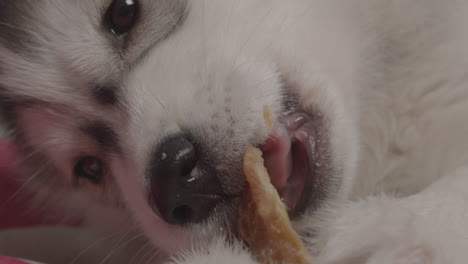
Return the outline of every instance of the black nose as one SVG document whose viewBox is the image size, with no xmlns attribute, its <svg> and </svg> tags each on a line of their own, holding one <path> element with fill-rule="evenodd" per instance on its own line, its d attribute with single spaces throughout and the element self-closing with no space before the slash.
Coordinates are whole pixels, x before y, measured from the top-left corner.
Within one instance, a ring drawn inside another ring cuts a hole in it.
<svg viewBox="0 0 468 264">
<path fill-rule="evenodd" d="M 222 201 L 224 196 L 214 168 L 204 163 L 203 159 L 192 142 L 187 137 L 179 136 L 166 140 L 158 149 L 155 155 L 150 173 L 151 181 L 151 195 L 150 200 L 156 212 L 168 223 L 182 225 L 201 222 L 206 219 L 217 204 Z"/>
</svg>

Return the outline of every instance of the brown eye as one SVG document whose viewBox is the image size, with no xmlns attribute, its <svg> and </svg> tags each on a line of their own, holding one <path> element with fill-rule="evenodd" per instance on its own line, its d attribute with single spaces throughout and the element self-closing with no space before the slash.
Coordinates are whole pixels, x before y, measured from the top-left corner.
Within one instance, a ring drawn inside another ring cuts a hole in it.
<svg viewBox="0 0 468 264">
<path fill-rule="evenodd" d="M 96 158 L 92 157 L 84 157 L 79 160 L 75 166 L 74 171 L 74 176 L 78 178 L 81 178 L 86 179 L 90 181 L 94 184 L 98 184 L 101 183 L 103 177 L 104 171 L 104 169 L 102 161 Z"/>
<path fill-rule="evenodd" d="M 122 35 L 128 33 L 132 29 L 135 24 L 138 17 L 138 11 L 139 11 L 138 7 L 137 0 L 114 0 L 110 6 L 107 12 L 106 17 L 107 22 L 112 32 L 117 35 Z"/>
</svg>

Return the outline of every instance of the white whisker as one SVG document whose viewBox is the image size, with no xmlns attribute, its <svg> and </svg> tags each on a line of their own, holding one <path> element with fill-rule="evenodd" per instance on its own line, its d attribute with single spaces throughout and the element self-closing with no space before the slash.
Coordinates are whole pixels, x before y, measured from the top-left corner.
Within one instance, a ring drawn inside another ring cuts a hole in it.
<svg viewBox="0 0 468 264">
<path fill-rule="evenodd" d="M 45 171 L 49 166 L 50 165 L 46 162 L 41 168 L 39 168 L 37 172 L 31 176 L 10 196 L 10 198 L 5 201 L 0 207 L 4 207 L 15 198 L 17 197 L 17 195 L 21 193 L 27 186 L 28 185 Z"/>
<path fill-rule="evenodd" d="M 143 234 L 139 234 L 127 240 L 124 240 L 125 237 L 131 233 L 132 229 L 133 228 L 129 228 L 129 229 L 121 238 L 117 243 L 116 241 L 116 246 L 110 250 L 109 254 L 105 256 L 103 260 L 99 263 L 101 264 L 105 263 L 105 262 L 117 253 L 119 249 L 121 249 L 138 239 L 144 236 Z"/>
<path fill-rule="evenodd" d="M 148 243 L 144 243 L 146 244 L 144 245 L 135 253 L 134 257 L 130 260 L 129 264 L 135 263 L 134 262 L 141 254 L 141 253 L 145 251 L 147 247 L 151 245 L 150 242 L 146 242 Z"/>
</svg>

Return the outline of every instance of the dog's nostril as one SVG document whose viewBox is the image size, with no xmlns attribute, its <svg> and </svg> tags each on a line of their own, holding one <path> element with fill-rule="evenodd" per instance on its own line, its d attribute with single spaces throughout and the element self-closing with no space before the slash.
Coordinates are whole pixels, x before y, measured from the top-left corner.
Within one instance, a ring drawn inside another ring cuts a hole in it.
<svg viewBox="0 0 468 264">
<path fill-rule="evenodd" d="M 223 192 L 214 169 L 203 161 L 194 144 L 187 137 L 179 136 L 167 140 L 162 143 L 155 154 L 150 172 L 151 188 L 150 203 L 154 206 L 155 212 L 168 222 L 174 224 L 182 225 L 201 222 L 207 218 L 212 210 L 219 202 L 223 200 Z"/>
<path fill-rule="evenodd" d="M 172 216 L 174 220 L 180 223 L 186 223 L 190 222 L 194 215 L 193 209 L 186 205 L 182 205 L 174 209 L 172 213 Z"/>
</svg>

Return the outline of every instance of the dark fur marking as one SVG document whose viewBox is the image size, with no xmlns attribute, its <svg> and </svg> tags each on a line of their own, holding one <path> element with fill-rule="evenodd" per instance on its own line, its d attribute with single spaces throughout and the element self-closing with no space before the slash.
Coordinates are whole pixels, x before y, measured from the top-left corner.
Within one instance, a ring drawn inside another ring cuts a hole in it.
<svg viewBox="0 0 468 264">
<path fill-rule="evenodd" d="M 22 54 L 27 54 L 32 57 L 36 54 L 33 47 L 40 47 L 39 35 L 33 35 L 34 29 L 27 26 L 29 21 L 34 21 L 34 18 L 32 14 L 33 10 L 35 10 L 34 6 L 42 2 L 41 0 L 35 1 L 14 1 L 0 1 L 0 44 L 14 52 Z"/>
<path fill-rule="evenodd" d="M 117 105 L 119 101 L 118 90 L 116 87 L 110 86 L 95 86 L 93 90 L 93 95 L 94 97 L 100 104 L 108 106 L 113 106 Z"/>
<path fill-rule="evenodd" d="M 107 124 L 96 121 L 81 128 L 84 133 L 89 136 L 100 145 L 105 148 L 111 148 L 118 149 L 119 141 L 118 137 L 114 130 Z"/>
</svg>

